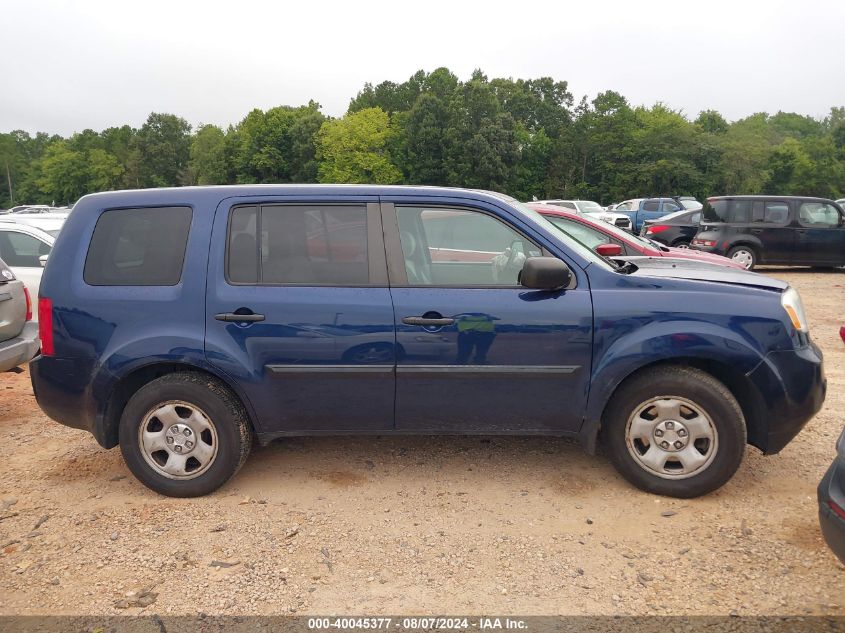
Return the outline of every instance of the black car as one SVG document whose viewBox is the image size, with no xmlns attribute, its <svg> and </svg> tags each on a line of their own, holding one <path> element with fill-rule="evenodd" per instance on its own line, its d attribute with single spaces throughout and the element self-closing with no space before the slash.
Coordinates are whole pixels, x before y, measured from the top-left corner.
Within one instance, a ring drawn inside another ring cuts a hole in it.
<svg viewBox="0 0 845 633">
<path fill-rule="evenodd" d="M 689 248 L 691 242 L 698 230 L 701 217 L 701 210 L 686 210 L 673 213 L 658 219 L 644 221 L 640 235 L 661 243 L 667 246 L 681 248 Z"/>
<path fill-rule="evenodd" d="M 822 532 L 825 539 L 831 549 L 844 564 L 845 562 L 845 431 L 844 429 L 836 444 L 837 455 L 818 487 L 819 519 Z M 839 329 L 841 338 L 845 343 L 845 326 Z"/>
<path fill-rule="evenodd" d="M 793 196 L 725 196 L 709 198 L 703 205 L 700 229 L 692 241 L 692 248 L 729 257 L 741 263 L 749 270 L 758 264 L 772 264 L 827 267 L 833 268 L 845 265 L 845 213 L 837 203 L 829 199 Z"/>
</svg>

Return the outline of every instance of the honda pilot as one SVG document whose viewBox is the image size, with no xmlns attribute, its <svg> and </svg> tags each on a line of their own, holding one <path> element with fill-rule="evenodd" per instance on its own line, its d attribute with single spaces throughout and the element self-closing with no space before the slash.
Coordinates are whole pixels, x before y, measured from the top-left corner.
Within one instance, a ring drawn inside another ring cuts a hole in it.
<svg viewBox="0 0 845 633">
<path fill-rule="evenodd" d="M 692 498 L 723 486 L 739 468 L 747 442 L 769 455 L 780 451 L 821 407 L 826 392 L 821 354 L 813 342 L 799 294 L 786 283 L 757 274 L 719 266 L 679 267 L 668 261 L 640 267 L 603 258 L 561 232 L 524 204 L 497 193 L 431 187 L 249 185 L 112 192 L 83 196 L 58 237 L 44 272 L 38 303 L 41 353 L 30 367 L 37 402 L 50 418 L 68 426 L 89 431 L 104 448 L 119 446 L 129 470 L 148 487 L 165 495 L 188 497 L 211 493 L 232 477 L 244 463 L 254 443 L 301 435 L 528 434 L 577 438 L 591 454 L 602 441 L 619 472 L 640 489 L 663 495 Z"/>
</svg>

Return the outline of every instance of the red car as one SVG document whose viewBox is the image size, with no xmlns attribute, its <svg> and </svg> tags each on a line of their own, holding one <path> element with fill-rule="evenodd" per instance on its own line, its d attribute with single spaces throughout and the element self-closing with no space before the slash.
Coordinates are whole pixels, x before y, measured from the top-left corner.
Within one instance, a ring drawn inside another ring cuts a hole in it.
<svg viewBox="0 0 845 633">
<path fill-rule="evenodd" d="M 601 255 L 610 256 L 618 255 L 629 256 L 666 257 L 693 260 L 743 269 L 743 266 L 726 257 L 685 249 L 667 247 L 656 242 L 634 235 L 606 222 L 595 220 L 584 215 L 564 210 L 558 206 L 535 203 L 528 203 L 528 206 L 542 215 L 553 224 L 564 232 Z M 608 245 L 618 245 L 622 250 L 608 248 Z"/>
</svg>

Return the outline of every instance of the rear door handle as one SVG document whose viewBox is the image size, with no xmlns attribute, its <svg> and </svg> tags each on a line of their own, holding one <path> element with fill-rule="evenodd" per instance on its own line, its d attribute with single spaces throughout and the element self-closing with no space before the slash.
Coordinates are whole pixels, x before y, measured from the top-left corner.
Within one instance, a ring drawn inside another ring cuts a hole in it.
<svg viewBox="0 0 845 633">
<path fill-rule="evenodd" d="M 761 229 L 751 229 L 751 233 L 754 234 L 758 234 L 762 233 L 763 230 Z"/>
<path fill-rule="evenodd" d="M 265 320 L 265 316 L 261 314 L 250 313 L 248 314 L 226 313 L 220 313 L 215 315 L 215 319 L 219 321 L 230 322 L 259 322 Z"/>
<path fill-rule="evenodd" d="M 444 326 L 454 324 L 454 319 L 446 317 L 434 318 L 428 318 L 417 316 L 413 317 L 404 317 L 402 320 L 403 324 L 414 326 Z"/>
</svg>

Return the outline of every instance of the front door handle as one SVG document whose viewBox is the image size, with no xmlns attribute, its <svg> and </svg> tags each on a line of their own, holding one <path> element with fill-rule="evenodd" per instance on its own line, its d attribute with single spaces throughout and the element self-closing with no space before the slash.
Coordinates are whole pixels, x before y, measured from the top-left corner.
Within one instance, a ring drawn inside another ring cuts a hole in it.
<svg viewBox="0 0 845 633">
<path fill-rule="evenodd" d="M 265 316 L 261 314 L 250 313 L 246 314 L 230 313 L 220 313 L 215 315 L 215 319 L 219 321 L 230 322 L 259 322 L 265 320 Z"/>
<path fill-rule="evenodd" d="M 428 327 L 435 326 L 440 327 L 454 324 L 455 319 L 447 317 L 431 318 L 416 316 L 414 317 L 404 317 L 402 320 L 403 324 L 414 326 L 421 326 Z"/>
</svg>

